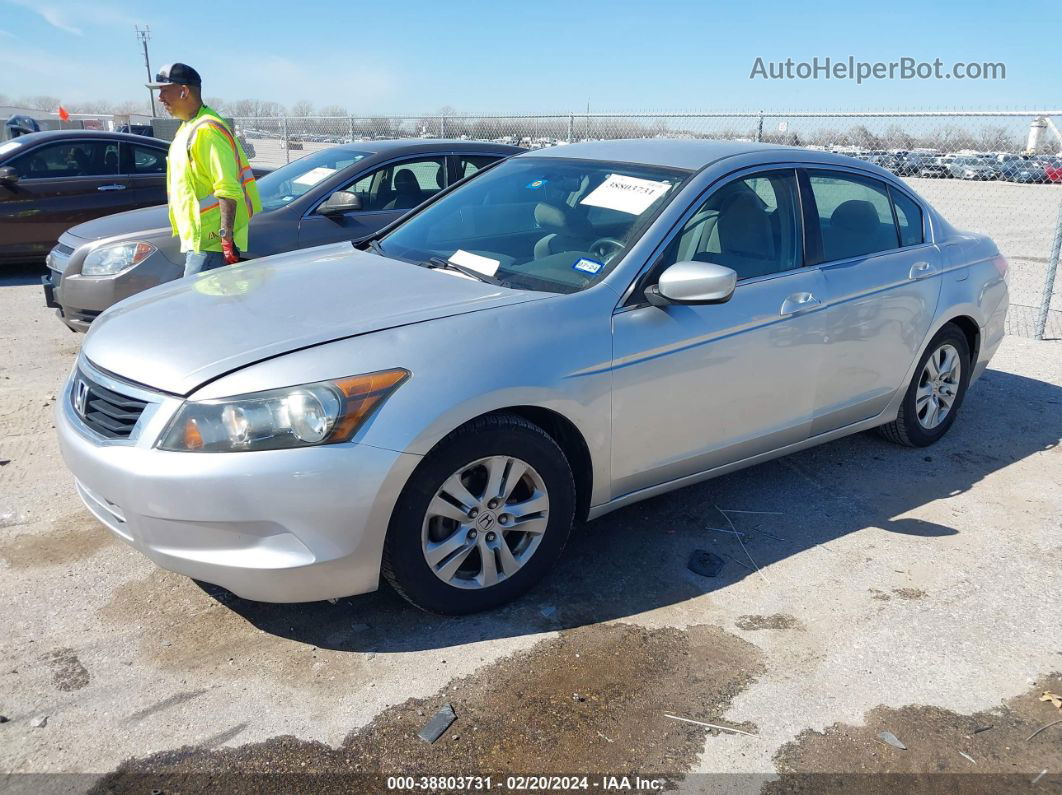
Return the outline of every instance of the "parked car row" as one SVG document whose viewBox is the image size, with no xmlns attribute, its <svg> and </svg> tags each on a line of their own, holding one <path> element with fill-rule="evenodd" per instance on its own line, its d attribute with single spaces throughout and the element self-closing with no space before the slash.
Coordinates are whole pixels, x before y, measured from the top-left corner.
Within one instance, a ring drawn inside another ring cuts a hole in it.
<svg viewBox="0 0 1062 795">
<path fill-rule="evenodd" d="M 1062 182 L 1062 158 L 1053 156 L 981 155 L 940 154 L 931 152 L 907 151 L 894 152 L 871 151 L 850 153 L 855 158 L 878 165 L 899 176 L 909 177 L 913 176 L 929 178 L 950 178 L 970 180 L 1001 180 L 1022 183 L 1039 183 Z"/>
<path fill-rule="evenodd" d="M 332 147 L 295 160 L 257 180 L 263 209 L 250 220 L 249 246 L 243 257 L 249 259 L 335 242 L 360 240 L 386 226 L 443 189 L 494 162 L 523 150 L 510 146 L 452 141 L 412 141 L 364 142 Z M 65 230 L 47 258 L 46 299 L 70 329 L 83 332 L 102 311 L 123 298 L 182 276 L 183 262 L 179 240 L 172 236 L 166 206 L 159 205 L 108 216 Z"/>
</svg>

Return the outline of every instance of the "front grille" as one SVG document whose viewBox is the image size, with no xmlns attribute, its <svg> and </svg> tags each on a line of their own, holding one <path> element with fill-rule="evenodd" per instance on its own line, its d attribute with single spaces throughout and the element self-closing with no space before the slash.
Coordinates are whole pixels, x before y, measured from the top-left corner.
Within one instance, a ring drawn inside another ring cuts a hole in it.
<svg viewBox="0 0 1062 795">
<path fill-rule="evenodd" d="M 128 439 L 147 404 L 146 401 L 123 395 L 103 387 L 93 381 L 79 370 L 74 382 L 70 398 L 75 412 L 80 416 L 87 426 L 100 435 L 110 439 Z"/>
<path fill-rule="evenodd" d="M 74 248 L 60 243 L 53 247 L 47 259 L 47 263 L 51 269 L 61 274 L 65 271 L 68 265 L 70 257 L 74 253 Z M 58 279 L 54 282 L 58 285 Z"/>
</svg>

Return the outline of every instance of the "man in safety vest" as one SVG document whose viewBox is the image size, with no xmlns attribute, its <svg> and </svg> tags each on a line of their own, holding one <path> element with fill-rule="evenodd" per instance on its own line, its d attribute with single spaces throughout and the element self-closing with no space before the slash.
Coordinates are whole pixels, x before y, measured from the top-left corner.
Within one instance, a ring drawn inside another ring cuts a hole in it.
<svg viewBox="0 0 1062 795">
<path fill-rule="evenodd" d="M 196 70 L 182 62 L 163 66 L 148 88 L 159 89 L 160 100 L 170 114 L 182 122 L 169 149 L 167 169 L 167 189 L 170 221 L 175 235 L 181 239 L 181 250 L 185 255 L 184 276 L 238 262 L 240 250 L 247 250 L 249 219 L 262 208 L 258 191 L 248 160 L 235 136 L 219 115 L 202 102 L 201 78 Z"/>
</svg>

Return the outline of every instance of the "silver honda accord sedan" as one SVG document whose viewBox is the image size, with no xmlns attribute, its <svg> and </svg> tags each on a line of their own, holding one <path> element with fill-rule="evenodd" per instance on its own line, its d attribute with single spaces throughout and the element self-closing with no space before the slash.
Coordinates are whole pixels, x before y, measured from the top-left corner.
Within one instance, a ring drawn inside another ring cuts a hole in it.
<svg viewBox="0 0 1062 795">
<path fill-rule="evenodd" d="M 902 181 L 877 166 L 830 153 L 739 142 L 640 140 L 577 144 L 518 155 L 439 195 L 365 244 L 340 243 L 265 258 L 154 288 L 115 305 L 93 324 L 58 407 L 57 433 L 81 498 L 102 523 L 162 567 L 225 587 L 244 598 L 276 602 L 319 600 L 373 591 L 383 574 L 414 605 L 443 614 L 491 608 L 523 593 L 556 562 L 576 519 L 592 519 L 633 502 L 859 431 L 878 428 L 888 440 L 915 447 L 932 444 L 954 424 L 965 394 L 1000 344 L 1008 302 L 1007 263 L 989 238 L 955 229 Z"/>
</svg>

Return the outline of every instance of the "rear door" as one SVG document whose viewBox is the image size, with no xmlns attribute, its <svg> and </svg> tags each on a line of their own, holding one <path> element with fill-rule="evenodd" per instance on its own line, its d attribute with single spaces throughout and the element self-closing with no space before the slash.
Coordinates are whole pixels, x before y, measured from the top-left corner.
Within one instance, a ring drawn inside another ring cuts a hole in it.
<svg viewBox="0 0 1062 795">
<path fill-rule="evenodd" d="M 5 164 L 14 168 L 19 176 L 17 183 L 0 188 L 0 254 L 6 258 L 43 258 L 67 228 L 101 216 L 132 208 L 127 199 L 128 183 L 119 172 L 119 142 L 104 139 L 66 140 L 41 145 L 21 154 Z"/>
<path fill-rule="evenodd" d="M 339 189 L 356 193 L 361 201 L 361 209 L 337 215 L 320 215 L 313 209 L 301 220 L 299 232 L 299 248 L 360 239 L 372 234 L 403 215 L 447 186 L 446 155 L 417 155 L 392 162 L 361 174 Z"/>
<path fill-rule="evenodd" d="M 166 169 L 168 152 L 160 147 L 130 142 L 122 142 L 121 151 L 122 173 L 128 185 L 127 198 L 131 208 L 159 205 L 167 203 L 166 185 Z"/>
<path fill-rule="evenodd" d="M 838 170 L 808 170 L 802 177 L 807 210 L 806 221 L 815 250 L 812 262 L 818 262 L 825 280 L 827 345 L 816 397 L 816 416 L 812 426 L 812 436 L 875 416 L 883 410 L 898 388 L 904 387 L 906 374 L 922 345 L 935 314 L 941 286 L 941 256 L 938 247 L 926 241 L 924 213 L 919 204 L 908 194 L 869 176 Z"/>
</svg>

